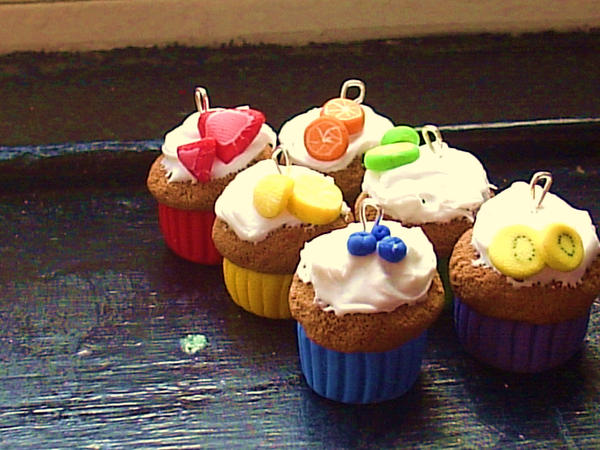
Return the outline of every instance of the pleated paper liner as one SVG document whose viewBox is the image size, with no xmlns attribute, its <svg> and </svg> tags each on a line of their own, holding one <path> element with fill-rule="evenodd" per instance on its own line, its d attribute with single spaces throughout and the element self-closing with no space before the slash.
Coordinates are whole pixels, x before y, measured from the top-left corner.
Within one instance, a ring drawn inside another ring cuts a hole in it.
<svg viewBox="0 0 600 450">
<path fill-rule="evenodd" d="M 213 211 L 194 211 L 178 209 L 159 203 L 158 208 L 159 224 L 167 246 L 177 255 L 187 260 L 197 263 L 208 265 L 219 265 L 223 259 L 213 244 L 211 235 L 215 215 Z"/>
<path fill-rule="evenodd" d="M 416 338 L 391 351 L 367 353 L 347 353 L 330 350 L 315 343 L 307 337 L 302 326 L 297 323 L 297 336 L 301 368 L 308 385 L 318 394 L 328 399 L 344 403 L 357 404 L 374 403 L 393 399 L 402 396 L 414 385 L 420 372 L 423 353 L 426 345 L 426 331 Z"/>
<path fill-rule="evenodd" d="M 223 271 L 225 284 L 228 292 L 234 302 L 246 310 L 256 315 L 273 319 L 286 319 L 291 318 L 288 301 L 288 296 L 293 274 L 274 274 L 258 272 L 238 266 L 226 258 L 223 258 Z"/>
<path fill-rule="evenodd" d="M 537 373 L 556 367 L 566 362 L 581 348 L 588 327 L 589 313 L 576 319 L 553 324 L 541 325 L 529 324 L 524 322 L 505 320 L 487 316 L 480 314 L 459 299 L 455 298 L 454 303 L 454 318 L 456 331 L 460 342 L 469 353 L 483 362 L 506 371 L 526 373 Z"/>
</svg>

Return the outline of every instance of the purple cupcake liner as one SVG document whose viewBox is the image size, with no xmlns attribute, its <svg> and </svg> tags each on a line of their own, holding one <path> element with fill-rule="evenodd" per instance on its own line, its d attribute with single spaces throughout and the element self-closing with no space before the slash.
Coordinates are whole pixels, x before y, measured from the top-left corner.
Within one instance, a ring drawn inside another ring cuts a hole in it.
<svg viewBox="0 0 600 450">
<path fill-rule="evenodd" d="M 483 362 L 506 371 L 528 373 L 541 372 L 560 365 L 568 360 L 581 348 L 587 329 L 589 318 L 589 313 L 579 318 L 559 323 L 543 325 L 536 325 L 523 322 L 500 319 L 480 314 L 456 297 L 454 303 L 454 317 L 455 327 L 459 340 L 465 349 L 472 355 Z"/>
<path fill-rule="evenodd" d="M 317 394 L 334 401 L 357 404 L 372 403 L 390 400 L 406 393 L 414 384 L 420 372 L 422 357 L 426 344 L 426 331 L 416 338 L 391 351 L 367 353 L 349 353 L 339 352 L 325 348 L 311 341 L 306 335 L 302 326 L 298 322 L 297 331 L 299 353 L 302 372 L 308 384 Z"/>
</svg>

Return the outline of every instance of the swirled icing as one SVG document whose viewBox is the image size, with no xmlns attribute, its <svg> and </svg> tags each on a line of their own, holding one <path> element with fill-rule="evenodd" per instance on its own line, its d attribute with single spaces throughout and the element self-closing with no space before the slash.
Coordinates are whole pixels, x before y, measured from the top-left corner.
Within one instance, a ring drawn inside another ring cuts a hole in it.
<svg viewBox="0 0 600 450">
<path fill-rule="evenodd" d="M 312 283 L 315 293 L 315 300 L 324 311 L 332 311 L 336 314 L 390 312 L 403 304 L 413 304 L 425 298 L 436 271 L 436 258 L 432 245 L 420 228 L 405 228 L 400 223 L 384 220 L 379 223 L 389 226 L 392 236 L 400 237 L 405 243 L 408 250 L 405 258 L 399 262 L 388 262 L 374 252 L 366 256 L 354 256 L 347 250 L 346 243 L 351 233 L 364 230 L 361 223 L 351 223 L 346 228 L 338 229 L 317 237 L 306 243 L 300 255 L 300 262 L 296 272 L 304 283 Z M 367 222 L 367 230 L 371 229 L 373 223 Z"/>
<path fill-rule="evenodd" d="M 483 202 L 489 198 L 491 185 L 482 164 L 470 153 L 452 148 L 443 143 L 443 148 L 434 153 L 426 145 L 420 146 L 420 157 L 414 162 L 386 171 L 366 170 L 361 188 L 380 205 L 387 215 L 406 223 L 419 224 L 431 222 L 446 222 L 463 216 L 473 221 L 475 212 Z"/>
<path fill-rule="evenodd" d="M 519 281 L 508 278 L 513 284 L 521 286 L 528 286 L 536 283 L 547 284 L 555 280 L 571 286 L 575 285 L 580 281 L 586 270 L 600 251 L 600 244 L 590 214 L 586 211 L 573 208 L 565 201 L 556 195 L 548 192 L 539 208 L 535 208 L 529 184 L 521 181 L 515 183 L 482 205 L 478 213 L 473 229 L 472 244 L 480 256 L 474 263 L 498 270 L 492 264 L 488 255 L 488 248 L 498 231 L 507 226 L 516 224 L 527 225 L 539 231 L 543 229 L 548 225 L 559 222 L 568 225 L 577 231 L 581 237 L 584 249 L 584 256 L 580 265 L 574 270 L 567 272 L 558 271 L 547 266 L 540 272 L 524 280 Z M 542 188 L 536 185 L 536 198 L 541 197 Z"/>
<path fill-rule="evenodd" d="M 304 131 L 311 122 L 320 116 L 322 107 L 315 107 L 286 121 L 281 128 L 278 136 L 281 146 L 288 151 L 291 162 L 326 173 L 343 169 L 349 165 L 356 156 L 360 156 L 367 150 L 379 144 L 381 138 L 393 125 L 392 121 L 386 117 L 378 114 L 370 107 L 366 105 L 360 105 L 365 114 L 364 128 L 361 132 L 350 135 L 348 148 L 343 156 L 333 161 L 320 161 L 309 155 L 304 144 Z"/>
<path fill-rule="evenodd" d="M 174 182 L 195 181 L 195 179 L 179 160 L 177 156 L 177 148 L 182 145 L 197 141 L 201 139 L 198 127 L 199 112 L 195 112 L 190 115 L 178 126 L 166 134 L 161 150 L 164 157 L 162 161 L 162 165 L 166 171 L 168 182 Z M 245 151 L 236 157 L 227 164 L 216 158 L 213 164 L 211 172 L 211 178 L 221 178 L 231 173 L 237 172 L 248 165 L 251 161 L 257 157 L 268 143 L 274 148 L 276 144 L 276 135 L 269 125 L 263 124 L 258 134 Z"/>
<path fill-rule="evenodd" d="M 253 196 L 254 188 L 260 179 L 269 174 L 277 173 L 277 167 L 274 159 L 260 161 L 238 173 L 235 177 L 226 187 L 215 203 L 215 212 L 216 216 L 227 223 L 241 240 L 255 242 L 264 239 L 269 232 L 282 226 L 297 226 L 302 224 L 303 222 L 286 210 L 273 218 L 265 218 L 258 213 L 253 204 Z M 334 184 L 333 178 L 326 176 L 308 168 L 294 165 L 287 166 L 279 165 L 281 172 L 295 179 L 303 175 L 314 175 L 322 177 Z M 348 206 L 344 203 L 341 211 L 349 212 Z"/>
</svg>

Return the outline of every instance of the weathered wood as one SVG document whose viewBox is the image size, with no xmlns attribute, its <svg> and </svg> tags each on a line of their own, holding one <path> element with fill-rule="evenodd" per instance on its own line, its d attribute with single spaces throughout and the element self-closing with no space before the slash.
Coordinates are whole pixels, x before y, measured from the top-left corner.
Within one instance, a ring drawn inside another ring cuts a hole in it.
<svg viewBox="0 0 600 450">
<path fill-rule="evenodd" d="M 595 447 L 600 446 L 600 305 L 595 303 L 585 349 L 564 367 L 542 375 L 510 375 L 486 368 L 465 354 L 457 342 L 448 311 L 430 331 L 428 349 L 419 381 L 405 397 L 379 405 L 361 406 L 340 405 L 317 397 L 305 384 L 298 365 L 293 321 L 270 321 L 247 314 L 228 300 L 219 267 L 204 267 L 182 261 L 166 249 L 157 226 L 155 203 L 142 185 L 121 186 L 12 193 L 0 196 L 0 358 L 0 445 L 8 447 L 40 448 L 185 447 L 229 447 L 287 446 L 309 448 L 393 447 L 420 446 L 447 447 Z M 579 207 L 589 209 L 597 222 L 600 217 L 600 163 L 597 152 L 571 158 L 506 160 L 500 155 L 484 155 L 491 180 L 502 188 L 515 178 L 528 178 L 535 169 L 550 169 L 555 175 L 554 190 Z M 209 346 L 192 356 L 181 351 L 179 340 L 190 334 L 205 334 Z M 485 139 L 488 146 L 501 135 L 492 135 Z"/>
</svg>

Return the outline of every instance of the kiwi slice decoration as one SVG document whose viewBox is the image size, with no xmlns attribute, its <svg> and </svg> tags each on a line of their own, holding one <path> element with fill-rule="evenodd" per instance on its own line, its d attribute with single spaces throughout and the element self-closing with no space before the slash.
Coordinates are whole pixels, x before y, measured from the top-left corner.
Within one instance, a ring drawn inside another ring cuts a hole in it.
<svg viewBox="0 0 600 450">
<path fill-rule="evenodd" d="M 542 233 L 541 249 L 543 253 L 543 257 L 547 265 L 556 270 L 565 272 L 575 270 L 581 263 L 584 256 L 584 250 L 582 240 L 578 232 L 568 225 L 560 223 L 556 223 L 547 226 Z"/>
<path fill-rule="evenodd" d="M 491 262 L 501 273 L 516 279 L 525 279 L 540 272 L 546 265 L 541 248 L 539 232 L 529 226 L 523 225 L 511 225 L 502 229 L 495 235 L 488 249 L 488 254 Z"/>
</svg>

